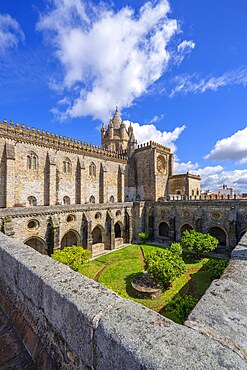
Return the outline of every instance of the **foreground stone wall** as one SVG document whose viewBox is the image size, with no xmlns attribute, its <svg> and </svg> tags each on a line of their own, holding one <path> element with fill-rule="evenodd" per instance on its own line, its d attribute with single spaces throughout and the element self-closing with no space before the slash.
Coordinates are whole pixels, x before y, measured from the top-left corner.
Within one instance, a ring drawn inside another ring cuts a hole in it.
<svg viewBox="0 0 247 370">
<path fill-rule="evenodd" d="M 0 234 L 0 301 L 1 305 L 14 322 L 27 348 L 42 369 L 83 369 L 106 370 L 147 369 L 151 370 L 170 369 L 246 369 L 244 348 L 246 336 L 242 330 L 240 340 L 236 341 L 236 346 L 232 346 L 230 329 L 233 324 L 225 320 L 224 325 L 215 326 L 214 331 L 225 338 L 224 342 L 206 330 L 203 334 L 189 323 L 189 327 L 176 324 L 139 304 L 121 298 L 103 286 L 79 274 L 16 240 Z M 234 252 L 232 262 L 223 277 L 232 287 L 236 286 L 239 293 L 246 286 L 236 281 L 239 267 L 241 276 L 246 276 L 247 264 L 247 251 L 240 244 Z M 229 302 L 237 298 L 236 316 L 232 317 L 236 322 L 236 330 L 239 319 L 243 330 L 247 319 L 246 304 L 238 295 L 234 295 L 234 288 L 229 291 L 223 289 L 220 293 L 223 299 L 226 293 Z M 217 307 L 224 309 L 224 300 L 217 299 Z M 208 304 L 215 308 L 211 299 Z M 197 306 L 191 315 L 196 315 Z M 203 301 L 207 304 L 207 298 Z"/>
</svg>

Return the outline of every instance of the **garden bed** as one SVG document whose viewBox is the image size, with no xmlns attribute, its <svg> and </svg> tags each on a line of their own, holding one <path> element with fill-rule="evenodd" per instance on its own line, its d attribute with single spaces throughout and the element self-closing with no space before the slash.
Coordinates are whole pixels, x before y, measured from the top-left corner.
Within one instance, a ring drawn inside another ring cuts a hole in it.
<svg viewBox="0 0 247 370">
<path fill-rule="evenodd" d="M 140 246 L 136 245 L 132 245 L 99 257 L 79 267 L 79 272 L 86 276 L 95 280 L 114 291 L 122 297 L 138 302 L 163 315 L 170 318 L 179 323 L 183 322 L 188 314 L 197 302 L 202 296 L 211 283 L 213 278 L 211 271 L 207 266 L 211 258 L 195 259 L 194 255 L 183 253 L 183 259 L 186 265 L 186 272 L 178 278 L 173 281 L 169 288 L 164 291 L 158 298 L 153 299 L 137 298 L 131 283 L 136 276 L 141 276 L 144 269 L 143 260 L 149 253 L 153 253 L 163 247 L 158 246 L 144 245 Z M 180 310 L 176 308 L 180 305 Z"/>
</svg>

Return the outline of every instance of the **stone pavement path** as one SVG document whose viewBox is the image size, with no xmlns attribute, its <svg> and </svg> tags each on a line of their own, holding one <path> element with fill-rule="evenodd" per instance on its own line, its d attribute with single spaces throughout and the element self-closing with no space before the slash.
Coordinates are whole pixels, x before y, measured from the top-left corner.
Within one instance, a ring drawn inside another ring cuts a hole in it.
<svg viewBox="0 0 247 370">
<path fill-rule="evenodd" d="M 37 367 L 18 336 L 16 331 L 11 322 L 2 309 L 0 307 L 0 370 L 32 370 L 37 369 Z"/>
</svg>

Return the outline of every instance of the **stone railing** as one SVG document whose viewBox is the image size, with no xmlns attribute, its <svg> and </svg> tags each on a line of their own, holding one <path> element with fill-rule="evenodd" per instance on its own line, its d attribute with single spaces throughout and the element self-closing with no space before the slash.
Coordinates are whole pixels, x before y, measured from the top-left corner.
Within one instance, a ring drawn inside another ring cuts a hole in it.
<svg viewBox="0 0 247 370">
<path fill-rule="evenodd" d="M 191 314 L 185 326 L 177 324 L 139 304 L 121 298 L 106 288 L 46 256 L 42 255 L 20 242 L 0 234 L 0 301 L 3 308 L 14 323 L 26 347 L 41 369 L 95 369 L 106 370 L 147 369 L 151 370 L 168 369 L 246 369 L 245 353 L 246 341 L 246 301 L 247 251 L 240 243 L 233 253 L 233 258 L 221 281 L 215 282 Z M 221 321 L 218 315 L 222 314 Z"/>
</svg>

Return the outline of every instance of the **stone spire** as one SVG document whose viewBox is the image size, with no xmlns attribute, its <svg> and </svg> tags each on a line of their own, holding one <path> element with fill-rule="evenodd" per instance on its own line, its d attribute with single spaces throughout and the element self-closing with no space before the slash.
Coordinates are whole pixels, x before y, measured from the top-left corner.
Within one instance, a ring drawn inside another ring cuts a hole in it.
<svg viewBox="0 0 247 370">
<path fill-rule="evenodd" d="M 132 124 L 131 126 L 131 121 L 128 129 L 128 134 L 129 138 L 128 143 L 128 156 L 130 157 L 133 153 L 135 150 L 137 146 L 137 141 L 134 134 Z"/>
<path fill-rule="evenodd" d="M 119 129 L 122 123 L 122 119 L 120 115 L 119 116 L 118 108 L 116 105 L 116 110 L 114 115 L 112 119 L 114 129 Z"/>
</svg>

